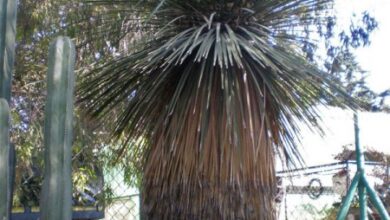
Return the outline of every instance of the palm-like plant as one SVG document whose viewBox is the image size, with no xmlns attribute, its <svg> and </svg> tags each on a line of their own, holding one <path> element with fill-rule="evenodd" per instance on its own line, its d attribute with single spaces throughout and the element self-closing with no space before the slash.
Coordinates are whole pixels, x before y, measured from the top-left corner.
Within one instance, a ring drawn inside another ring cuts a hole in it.
<svg viewBox="0 0 390 220">
<path fill-rule="evenodd" d="M 81 87 L 81 99 L 91 114 L 114 122 L 116 135 L 124 137 L 129 141 L 144 139 L 140 147 L 146 148 L 143 185 L 143 212 L 148 219 L 274 219 L 273 199 L 275 192 L 275 155 L 279 156 L 286 161 L 296 164 L 302 162 L 294 137 L 298 134 L 297 121 L 303 121 L 309 126 L 319 128 L 316 105 L 331 102 L 340 106 L 353 105 L 352 101 L 328 76 L 306 60 L 300 46 L 308 40 L 304 36 L 305 27 L 325 21 L 322 11 L 330 8 L 330 0 L 228 0 L 156 0 L 147 2 L 156 6 L 142 22 L 146 37 L 138 45 L 136 52 L 113 60 L 89 73 Z M 120 114 L 114 121 L 109 113 L 113 110 Z"/>
</svg>

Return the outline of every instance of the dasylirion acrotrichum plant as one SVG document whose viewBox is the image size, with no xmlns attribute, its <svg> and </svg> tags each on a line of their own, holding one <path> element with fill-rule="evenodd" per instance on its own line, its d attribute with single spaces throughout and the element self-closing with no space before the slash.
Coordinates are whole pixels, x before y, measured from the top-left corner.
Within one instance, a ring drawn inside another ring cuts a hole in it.
<svg viewBox="0 0 390 220">
<path fill-rule="evenodd" d="M 17 0 L 0 0 L 0 98 L 4 98 L 8 101 L 10 101 L 11 93 L 11 85 L 13 68 L 14 64 L 15 54 L 15 44 L 16 28 L 17 6 Z"/>
<path fill-rule="evenodd" d="M 0 98 L 0 179 L 0 220 L 9 220 L 10 218 L 11 201 L 12 189 L 12 176 L 10 166 L 12 165 L 11 156 L 10 134 L 10 115 L 8 103 L 4 98 Z"/>
<path fill-rule="evenodd" d="M 49 50 L 49 58 L 47 80 L 47 97 L 45 111 L 45 129 L 44 133 L 45 155 L 45 170 L 43 186 L 40 205 L 41 205 L 41 220 L 70 220 L 72 217 L 72 178 L 71 174 L 72 140 L 73 103 L 74 81 L 75 47 L 71 40 L 66 37 L 59 37 L 51 43 Z"/>
</svg>

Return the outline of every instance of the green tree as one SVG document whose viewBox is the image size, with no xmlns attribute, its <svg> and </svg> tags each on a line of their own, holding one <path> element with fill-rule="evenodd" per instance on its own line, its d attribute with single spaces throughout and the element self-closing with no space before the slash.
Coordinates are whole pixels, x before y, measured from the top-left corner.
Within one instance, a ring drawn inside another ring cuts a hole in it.
<svg viewBox="0 0 390 220">
<path fill-rule="evenodd" d="M 76 1 L 28 0 L 20 0 L 18 6 L 17 41 L 15 69 L 12 91 L 12 140 L 16 147 L 17 153 L 16 179 L 14 206 L 39 206 L 43 169 L 43 117 L 46 86 L 47 58 L 49 42 L 58 35 L 71 35 L 75 28 L 71 24 L 76 18 L 79 22 L 77 28 L 83 29 L 81 20 L 92 13 L 87 7 L 77 8 Z M 102 168 L 109 162 L 102 151 L 104 140 L 104 135 L 95 135 L 93 129 L 94 123 L 80 115 L 76 109 L 75 134 L 73 146 L 73 179 L 75 204 L 78 205 L 86 203 L 80 195 L 88 184 L 97 188 L 102 186 Z M 94 60 L 93 56 L 82 55 L 80 51 L 84 50 L 87 45 L 82 46 L 80 42 L 78 47 L 79 57 L 78 66 L 84 65 L 84 62 L 92 63 Z M 78 41 L 82 41 L 87 35 L 80 35 Z M 80 56 L 84 58 L 81 62 Z"/>
<path fill-rule="evenodd" d="M 141 31 L 130 55 L 116 57 L 90 72 L 83 80 L 80 95 L 81 101 L 90 114 L 113 126 L 114 132 L 123 142 L 123 148 L 118 150 L 119 157 L 129 150 L 144 149 L 142 193 L 143 214 L 149 219 L 275 219 L 273 200 L 275 192 L 275 157 L 278 156 L 291 165 L 302 164 L 295 137 L 300 133 L 296 121 L 302 121 L 315 128 L 319 128 L 317 106 L 330 104 L 342 107 L 357 107 L 334 79 L 309 61 L 300 47 L 313 44 L 307 35 L 307 30 L 314 25 L 326 26 L 327 20 L 324 12 L 332 7 L 331 0 L 286 0 L 254 1 L 192 0 L 188 1 L 172 0 L 155 0 L 129 6 L 132 1 L 121 2 L 135 12 L 144 12 L 133 17 Z M 127 143 L 142 139 L 130 147 Z"/>
</svg>

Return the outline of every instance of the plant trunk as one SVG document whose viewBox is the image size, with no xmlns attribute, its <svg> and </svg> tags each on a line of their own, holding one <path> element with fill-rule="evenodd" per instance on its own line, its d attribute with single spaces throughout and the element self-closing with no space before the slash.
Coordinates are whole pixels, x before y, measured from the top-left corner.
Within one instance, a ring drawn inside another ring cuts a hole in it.
<svg viewBox="0 0 390 220">
<path fill-rule="evenodd" d="M 241 109 L 241 114 L 232 115 L 228 117 L 228 108 L 218 99 L 223 91 L 215 89 L 211 96 L 209 109 L 206 116 L 202 110 L 202 99 L 192 98 L 190 107 L 179 114 L 173 114 L 168 123 L 162 123 L 152 144 L 145 167 L 142 196 L 142 216 L 146 219 L 258 219 L 271 220 L 276 218 L 273 204 L 276 190 L 275 175 L 274 150 L 270 141 L 266 136 L 266 132 L 255 93 L 251 92 L 251 84 L 248 90 L 242 92 L 246 104 L 246 108 Z M 173 135 L 180 138 L 171 140 Z M 174 133 L 180 131 L 180 136 Z"/>
<path fill-rule="evenodd" d="M 184 158 L 179 158 L 171 153 L 167 152 L 160 148 L 155 148 L 151 155 L 149 163 L 153 164 L 153 166 L 149 166 L 145 175 L 143 198 L 143 216 L 147 219 L 275 219 L 273 204 L 274 196 L 273 176 L 274 170 L 273 165 L 273 158 L 263 158 L 262 155 L 253 153 L 249 146 L 244 156 L 232 153 L 222 161 L 212 157 L 212 152 L 205 153 L 204 157 L 209 165 L 205 166 L 200 166 L 201 162 L 196 160 L 197 156 L 195 152 L 188 152 L 186 157 L 194 157 L 194 160 L 188 161 Z M 175 170 L 170 169 L 169 164 L 162 161 L 177 161 L 178 164 Z M 268 166 L 264 167 L 263 160 L 268 161 Z M 267 176 L 261 175 L 262 172 L 270 174 Z M 190 172 L 194 173 L 189 176 L 184 175 Z M 182 149 L 185 151 L 193 151 L 190 149 Z"/>
</svg>

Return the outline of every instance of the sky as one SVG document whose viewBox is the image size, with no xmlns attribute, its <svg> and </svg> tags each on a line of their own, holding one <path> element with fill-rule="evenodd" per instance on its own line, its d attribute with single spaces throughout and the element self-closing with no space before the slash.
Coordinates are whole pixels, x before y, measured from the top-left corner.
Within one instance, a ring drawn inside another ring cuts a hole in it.
<svg viewBox="0 0 390 220">
<path fill-rule="evenodd" d="M 388 55 L 390 48 L 390 0 L 337 0 L 335 7 L 339 16 L 342 16 L 339 20 L 340 25 L 348 24 L 353 13 L 360 15 L 362 11 L 367 11 L 379 22 L 379 28 L 371 34 L 371 45 L 365 48 L 361 48 L 356 51 L 357 60 L 363 68 L 370 73 L 366 80 L 371 89 L 376 92 L 380 92 L 390 88 L 390 73 L 387 66 L 390 61 L 390 55 Z M 343 145 L 353 144 L 354 140 L 353 113 L 334 108 L 322 109 L 322 113 L 323 123 L 326 133 L 324 137 L 314 134 L 302 126 L 302 153 L 308 166 L 323 164 L 334 162 L 333 156 L 341 151 Z M 373 113 L 359 112 L 360 141 L 362 146 L 366 146 L 390 154 L 390 114 L 380 113 Z"/>
<path fill-rule="evenodd" d="M 386 64 L 389 60 L 388 52 L 390 51 L 390 45 L 389 41 L 390 35 L 390 0 L 338 0 L 336 3 L 336 9 L 338 13 L 343 15 L 344 22 L 349 22 L 349 15 L 353 13 L 359 14 L 359 12 L 367 11 L 376 18 L 379 24 L 379 29 L 372 33 L 371 38 L 371 45 L 368 47 L 359 49 L 356 54 L 359 62 L 362 67 L 370 72 L 372 74 L 367 79 L 368 85 L 370 85 L 373 90 L 382 91 L 390 88 L 390 75 L 386 68 Z"/>
</svg>

